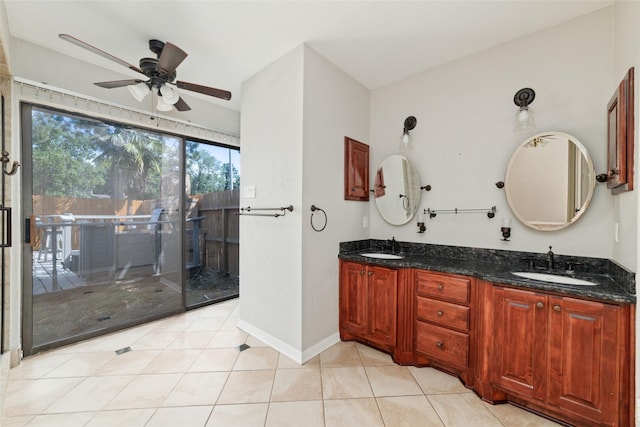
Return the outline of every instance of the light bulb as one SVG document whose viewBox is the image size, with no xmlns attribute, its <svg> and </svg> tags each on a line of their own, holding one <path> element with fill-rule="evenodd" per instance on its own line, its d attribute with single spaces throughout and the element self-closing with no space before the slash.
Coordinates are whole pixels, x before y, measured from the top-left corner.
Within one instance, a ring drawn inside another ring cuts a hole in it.
<svg viewBox="0 0 640 427">
<path fill-rule="evenodd" d="M 178 102 L 179 96 L 176 90 L 173 86 L 167 83 L 160 87 L 160 92 L 162 96 L 164 102 L 172 105 Z"/>
<path fill-rule="evenodd" d="M 168 103 L 164 101 L 162 96 L 158 96 L 158 99 L 156 107 L 158 111 L 162 111 L 164 112 L 171 111 L 173 107 L 173 105 Z"/>
<path fill-rule="evenodd" d="M 145 84 L 147 83 L 142 82 L 134 85 L 131 85 L 127 86 L 127 88 L 131 94 L 138 102 L 142 102 L 143 100 L 147 95 L 150 91 L 149 87 Z"/>
<path fill-rule="evenodd" d="M 518 113 L 518 122 L 523 123 L 527 122 L 529 119 L 529 112 L 527 107 L 521 107 Z"/>
<path fill-rule="evenodd" d="M 405 132 L 402 137 L 402 142 L 406 145 L 404 146 L 408 146 L 408 145 L 410 141 L 410 137 L 408 132 Z"/>
</svg>

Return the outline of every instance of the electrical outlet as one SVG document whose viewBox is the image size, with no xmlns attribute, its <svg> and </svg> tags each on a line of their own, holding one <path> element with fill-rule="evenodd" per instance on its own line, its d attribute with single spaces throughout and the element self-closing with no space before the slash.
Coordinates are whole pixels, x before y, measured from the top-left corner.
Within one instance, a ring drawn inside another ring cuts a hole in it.
<svg viewBox="0 0 640 427">
<path fill-rule="evenodd" d="M 362 225 L 363 228 L 368 228 L 368 218 L 367 216 L 363 216 L 363 220 Z"/>
<path fill-rule="evenodd" d="M 615 222 L 617 223 L 614 223 L 614 241 L 615 243 L 619 243 L 619 223 Z"/>
</svg>

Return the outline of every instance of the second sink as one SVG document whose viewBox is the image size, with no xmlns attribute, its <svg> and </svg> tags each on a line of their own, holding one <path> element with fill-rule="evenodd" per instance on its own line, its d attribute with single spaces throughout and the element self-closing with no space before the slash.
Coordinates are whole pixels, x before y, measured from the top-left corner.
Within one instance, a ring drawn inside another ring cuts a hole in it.
<svg viewBox="0 0 640 427">
<path fill-rule="evenodd" d="M 597 286 L 597 284 L 584 280 L 571 277 L 562 276 L 553 274 L 542 273 L 528 272 L 512 272 L 512 274 L 525 278 L 547 282 L 562 284 L 584 286 Z"/>
<path fill-rule="evenodd" d="M 363 253 L 359 255 L 370 258 L 385 259 L 401 259 L 405 257 L 398 255 L 386 253 L 381 253 L 378 252 L 374 253 Z"/>
</svg>

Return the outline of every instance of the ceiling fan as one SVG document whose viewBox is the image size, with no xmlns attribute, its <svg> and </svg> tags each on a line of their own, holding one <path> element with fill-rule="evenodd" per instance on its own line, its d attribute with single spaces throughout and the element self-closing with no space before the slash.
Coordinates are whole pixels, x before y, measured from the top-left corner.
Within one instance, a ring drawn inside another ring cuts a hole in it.
<svg viewBox="0 0 640 427">
<path fill-rule="evenodd" d="M 127 87 L 132 95 L 139 101 L 143 100 L 149 92 L 156 90 L 158 95 L 157 110 L 162 111 L 169 111 L 174 107 L 179 111 L 187 111 L 192 109 L 179 95 L 177 89 L 183 89 L 227 100 L 231 99 L 231 92 L 224 90 L 182 81 L 176 81 L 176 69 L 187 56 L 186 52 L 170 42 L 163 42 L 155 39 L 149 40 L 149 48 L 155 54 L 157 58 L 141 58 L 137 67 L 125 61 L 68 34 L 59 34 L 59 38 L 74 44 L 146 76 L 148 80 L 136 79 L 121 80 L 93 83 L 98 86 L 109 89 L 123 87 Z"/>
</svg>

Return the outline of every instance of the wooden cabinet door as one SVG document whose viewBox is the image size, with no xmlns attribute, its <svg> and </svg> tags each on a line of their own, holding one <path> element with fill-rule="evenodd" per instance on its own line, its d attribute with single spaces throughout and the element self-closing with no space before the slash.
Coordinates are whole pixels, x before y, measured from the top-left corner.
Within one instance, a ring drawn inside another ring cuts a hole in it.
<svg viewBox="0 0 640 427">
<path fill-rule="evenodd" d="M 368 301 L 367 288 L 367 266 L 355 263 L 345 262 L 341 264 L 339 300 L 339 321 L 341 330 L 357 335 L 363 336 L 367 333 L 368 314 L 367 299 Z"/>
<path fill-rule="evenodd" d="M 371 340 L 386 345 L 395 346 L 396 342 L 397 314 L 397 271 L 380 267 L 370 266 L 368 270 L 369 329 L 368 333 Z"/>
<path fill-rule="evenodd" d="M 369 201 L 369 146 L 365 144 L 347 137 L 345 137 L 345 145 L 344 186 L 345 200 Z"/>
<path fill-rule="evenodd" d="M 620 347 L 625 338 L 619 330 L 618 323 L 620 319 L 621 307 L 603 303 L 580 300 L 570 298 L 552 297 L 550 301 L 549 319 L 550 349 L 549 402 L 569 411 L 591 419 L 601 425 L 617 425 L 620 381 Z"/>
<path fill-rule="evenodd" d="M 494 330 L 491 379 L 493 384 L 503 389 L 526 398 L 545 399 L 547 360 L 547 322 L 546 317 L 548 296 L 534 292 L 507 288 L 494 287 Z"/>
</svg>

